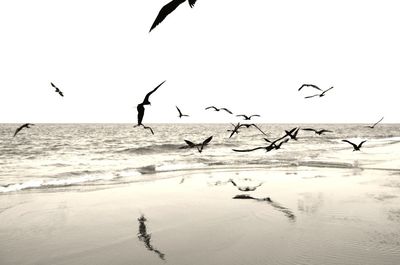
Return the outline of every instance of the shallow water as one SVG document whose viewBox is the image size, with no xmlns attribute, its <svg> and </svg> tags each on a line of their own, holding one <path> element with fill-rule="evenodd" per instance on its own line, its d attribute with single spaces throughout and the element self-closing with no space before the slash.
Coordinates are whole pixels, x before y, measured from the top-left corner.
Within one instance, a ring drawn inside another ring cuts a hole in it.
<svg viewBox="0 0 400 265">
<path fill-rule="evenodd" d="M 382 124 L 371 130 L 360 124 L 334 125 L 262 124 L 258 126 L 267 133 L 269 140 L 282 136 L 284 129 L 289 130 L 295 126 L 330 129 L 334 132 L 319 136 L 309 131 L 300 131 L 298 141 L 290 141 L 280 149 L 266 153 L 262 150 L 246 153 L 233 152 L 232 148 L 241 149 L 265 146 L 264 135 L 254 128 L 243 128 L 240 133 L 228 139 L 231 124 L 162 124 L 152 125 L 156 135 L 151 135 L 149 131 L 123 124 L 38 124 L 30 129 L 24 129 L 15 138 L 11 137 L 19 124 L 1 124 L 0 129 L 0 193 L 17 192 L 35 189 L 51 190 L 68 187 L 83 189 L 98 185 L 143 181 L 148 179 L 148 173 L 182 170 L 239 167 L 264 167 L 268 168 L 293 167 L 351 168 L 357 170 L 378 168 L 393 171 L 400 171 L 400 125 Z M 201 154 L 194 149 L 178 149 L 185 145 L 184 139 L 197 143 L 201 142 L 209 136 L 213 136 L 212 141 Z M 352 148 L 349 144 L 341 142 L 342 138 L 358 142 L 367 138 L 361 152 L 352 152 Z"/>
</svg>

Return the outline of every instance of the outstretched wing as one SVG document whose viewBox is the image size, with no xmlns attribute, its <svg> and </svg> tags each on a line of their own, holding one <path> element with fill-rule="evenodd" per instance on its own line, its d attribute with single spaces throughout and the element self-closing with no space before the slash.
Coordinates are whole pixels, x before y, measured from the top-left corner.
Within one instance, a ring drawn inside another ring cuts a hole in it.
<svg viewBox="0 0 400 265">
<path fill-rule="evenodd" d="M 360 147 L 368 140 L 365 140 L 361 142 L 358 146 L 358 148 L 362 148 Z"/>
<path fill-rule="evenodd" d="M 192 9 L 195 4 L 197 0 L 188 0 L 190 6 Z"/>
<path fill-rule="evenodd" d="M 318 132 L 322 134 L 323 133 L 329 132 L 333 132 L 334 131 L 322 129 L 322 130 Z"/>
<path fill-rule="evenodd" d="M 250 126 L 252 126 L 258 129 L 263 135 L 267 136 L 267 134 L 260 129 L 257 125 L 253 123 L 254 124 L 250 124 Z"/>
<path fill-rule="evenodd" d="M 312 87 L 318 90 L 322 91 L 320 88 L 312 84 L 304 84 L 297 90 L 299 91 L 304 87 Z"/>
<path fill-rule="evenodd" d="M 23 125 L 18 128 L 16 130 L 13 136 L 14 138 L 18 133 L 18 132 L 22 130 L 23 127 L 24 129 L 24 125 Z"/>
<path fill-rule="evenodd" d="M 172 12 L 181 4 L 186 1 L 184 0 L 173 0 L 170 2 L 162 7 L 157 16 L 151 27 L 149 32 L 150 32 L 159 24 Z"/>
<path fill-rule="evenodd" d="M 214 106 L 210 106 L 206 108 L 205 109 L 205 110 L 212 109 L 217 110 L 215 111 L 219 111 L 219 109 Z"/>
<path fill-rule="evenodd" d="M 239 117 L 244 117 L 246 120 L 248 117 L 246 115 L 242 114 L 238 115 L 235 116 Z"/>
<path fill-rule="evenodd" d="M 206 145 L 212 140 L 213 136 L 211 136 L 205 140 L 202 144 L 203 146 Z"/>
<path fill-rule="evenodd" d="M 142 124 L 142 125 L 144 129 L 149 129 L 154 136 L 154 133 L 151 127 L 147 126 L 146 126 Z"/>
<path fill-rule="evenodd" d="M 328 88 L 327 90 L 323 91 L 324 92 L 320 95 L 323 95 L 328 91 L 334 88 L 332 87 Z"/>
<path fill-rule="evenodd" d="M 232 149 L 233 151 L 238 152 L 249 152 L 261 149 L 266 149 L 266 147 L 255 147 L 257 148 L 249 149 Z"/>
<path fill-rule="evenodd" d="M 304 128 L 301 130 L 310 131 L 316 132 L 316 130 L 311 128 Z"/>
<path fill-rule="evenodd" d="M 182 114 L 179 108 L 176 106 L 176 108 L 178 111 L 180 116 L 182 116 Z"/>
<path fill-rule="evenodd" d="M 383 120 L 384 117 L 383 116 L 380 120 L 373 125 L 369 127 L 373 128 L 379 123 Z"/>
<path fill-rule="evenodd" d="M 355 150 L 357 147 L 357 145 L 347 140 L 342 140 L 342 142 L 346 142 L 352 145 L 354 148 Z"/>
<path fill-rule="evenodd" d="M 320 94 L 316 94 L 314 95 L 305 97 L 306 99 L 311 98 L 318 96 L 320 96 Z"/>
<path fill-rule="evenodd" d="M 260 115 L 257 114 L 249 116 L 249 118 L 256 117 L 260 117 Z"/>
<path fill-rule="evenodd" d="M 231 111 L 225 108 L 221 108 L 220 110 L 224 110 L 229 113 L 232 114 L 233 114 Z"/>
<path fill-rule="evenodd" d="M 149 99 L 149 98 L 153 92 L 154 93 L 163 83 L 167 80 L 164 81 L 158 85 L 158 86 L 148 93 L 146 95 L 142 103 L 142 104 L 146 105 L 150 104 Z"/>
<path fill-rule="evenodd" d="M 186 140 L 184 140 L 189 147 L 195 147 L 196 146 L 193 142 Z"/>
</svg>

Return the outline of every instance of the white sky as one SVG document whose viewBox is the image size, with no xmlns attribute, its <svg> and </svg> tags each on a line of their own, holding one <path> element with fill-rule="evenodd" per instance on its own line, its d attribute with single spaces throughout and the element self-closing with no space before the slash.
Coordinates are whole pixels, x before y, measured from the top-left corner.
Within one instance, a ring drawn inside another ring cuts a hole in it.
<svg viewBox="0 0 400 265">
<path fill-rule="evenodd" d="M 261 118 L 255 118 L 254 122 L 320 122 L 360 122 L 373 123 L 385 115 L 384 122 L 400 122 L 398 105 L 400 82 L 400 1 L 337 0 L 333 1 L 310 0 L 198 0 L 193 10 L 186 2 L 180 6 L 149 34 L 149 29 L 160 9 L 168 0 L 1 0 L 0 8 L 0 122 L 136 122 L 136 105 L 141 102 L 146 94 L 162 81 L 167 80 L 151 97 L 152 106 L 147 106 L 143 122 L 179 122 L 175 105 L 192 117 L 182 120 L 188 122 L 233 122 L 241 119 L 203 109 L 210 105 L 229 108 L 236 114 L 261 114 Z M 304 83 L 312 83 L 324 88 L 335 87 L 322 98 L 304 99 L 304 96 L 315 93 L 310 87 L 298 93 L 297 88 Z M 49 82 L 55 83 L 66 95 L 63 99 L 55 93 Z"/>
</svg>

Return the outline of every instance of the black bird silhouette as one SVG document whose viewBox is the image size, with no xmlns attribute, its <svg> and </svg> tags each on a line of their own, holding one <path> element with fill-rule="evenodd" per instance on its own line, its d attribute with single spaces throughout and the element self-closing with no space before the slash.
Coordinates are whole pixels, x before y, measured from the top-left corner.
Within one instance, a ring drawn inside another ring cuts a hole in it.
<svg viewBox="0 0 400 265">
<path fill-rule="evenodd" d="M 205 110 L 212 109 L 214 109 L 216 111 L 224 110 L 225 111 L 229 113 L 229 114 L 233 114 L 231 111 L 226 108 L 218 108 L 214 106 L 210 106 L 210 107 L 205 108 Z"/>
<path fill-rule="evenodd" d="M 327 132 L 331 132 L 333 131 L 323 129 L 319 130 L 318 130 L 311 128 L 303 128 L 305 129 L 301 129 L 307 131 L 312 131 L 319 135 L 323 134 Z"/>
<path fill-rule="evenodd" d="M 16 130 L 13 136 L 14 138 L 22 129 L 27 128 L 31 128 L 29 127 L 36 124 L 25 123 L 27 124 L 24 124 L 18 128 Z"/>
<path fill-rule="evenodd" d="M 136 125 L 133 127 L 142 126 L 146 129 L 150 129 L 153 135 L 154 134 L 153 130 L 149 127 L 148 126 L 144 126 L 142 123 L 144 115 L 145 109 L 144 105 L 151 105 L 151 103 L 149 100 L 150 95 L 155 92 L 165 81 L 164 81 L 158 85 L 158 86 L 148 93 L 146 95 L 142 103 L 138 104 L 137 107 L 138 117 L 137 115 L 138 120 L 137 125 Z"/>
<path fill-rule="evenodd" d="M 197 144 L 194 143 L 188 140 L 183 140 L 186 142 L 187 146 L 180 147 L 180 149 L 193 148 L 195 148 L 196 147 L 200 153 L 201 153 L 204 147 L 212 140 L 213 136 L 211 136 L 209 137 L 201 143 Z"/>
<path fill-rule="evenodd" d="M 284 136 L 289 136 L 290 138 L 290 139 L 298 141 L 297 140 L 297 135 L 299 131 L 300 128 L 298 128 L 296 127 L 289 131 L 285 130 L 286 135 Z"/>
<path fill-rule="evenodd" d="M 189 117 L 189 115 L 182 114 L 182 113 L 178 107 L 176 106 L 177 111 L 178 109 L 179 115 L 178 117 L 180 118 L 185 117 Z"/>
<path fill-rule="evenodd" d="M 383 116 L 380 120 L 371 126 L 365 126 L 371 128 L 372 129 L 379 123 L 383 120 L 384 117 Z"/>
<path fill-rule="evenodd" d="M 231 123 L 232 127 L 233 126 L 235 127 L 231 130 L 227 130 L 228 132 L 232 132 L 231 133 L 229 137 L 230 139 L 235 133 L 237 134 L 239 133 L 239 129 L 241 126 L 239 122 L 237 125 Z"/>
<path fill-rule="evenodd" d="M 318 96 L 321 97 L 325 96 L 325 93 L 330 90 L 334 88 L 332 87 L 328 88 L 328 89 L 323 91 L 322 93 L 318 94 L 317 94 L 310 96 L 304 97 L 307 98 L 305 99 L 310 98 Z"/>
<path fill-rule="evenodd" d="M 55 87 L 55 91 L 57 94 L 58 92 L 60 96 L 64 97 L 63 92 L 51 82 L 51 85 L 54 89 Z"/>
<path fill-rule="evenodd" d="M 311 87 L 321 91 L 323 90 L 318 87 L 318 86 L 311 84 L 303 84 L 298 90 L 299 92 L 302 88 L 307 87 Z"/>
<path fill-rule="evenodd" d="M 150 32 L 158 25 L 171 13 L 180 5 L 187 0 L 173 0 L 170 2 L 162 7 L 157 16 L 151 27 L 149 32 Z M 196 0 L 188 0 L 190 7 L 193 8 L 193 7 L 196 2 Z"/>
<path fill-rule="evenodd" d="M 245 119 L 243 120 L 249 120 L 253 117 L 260 117 L 260 115 L 255 114 L 257 115 L 251 115 L 249 116 L 242 114 L 238 115 L 235 116 L 239 117 L 241 116 Z"/>
<path fill-rule="evenodd" d="M 360 149 L 364 142 L 365 144 L 366 140 L 365 140 L 361 142 L 357 145 L 347 140 L 343 140 L 341 141 L 346 142 L 352 145 L 353 147 L 353 151 L 360 151 Z"/>
<path fill-rule="evenodd" d="M 139 227 L 138 238 L 140 241 L 144 242 L 145 246 L 148 250 L 153 252 L 157 254 L 160 259 L 165 260 L 165 254 L 160 251 L 154 247 L 151 243 L 151 234 L 147 233 L 147 228 L 145 222 L 148 220 L 142 214 L 140 218 L 138 218 L 139 223 Z"/>
<path fill-rule="evenodd" d="M 237 185 L 232 179 L 229 179 L 229 180 L 239 191 L 243 191 L 245 192 L 250 191 L 254 191 L 264 183 L 261 183 L 255 186 L 249 187 L 251 186 L 246 186 L 242 187 Z"/>
</svg>

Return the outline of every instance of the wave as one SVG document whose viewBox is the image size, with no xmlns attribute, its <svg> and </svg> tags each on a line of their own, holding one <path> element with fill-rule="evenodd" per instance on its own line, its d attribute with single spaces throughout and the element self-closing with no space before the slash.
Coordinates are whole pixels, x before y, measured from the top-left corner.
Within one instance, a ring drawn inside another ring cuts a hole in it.
<svg viewBox="0 0 400 265">
<path fill-rule="evenodd" d="M 150 154 L 164 152 L 177 151 L 181 147 L 185 145 L 183 144 L 161 144 L 157 145 L 151 145 L 139 147 L 130 148 L 126 148 L 119 150 L 116 151 L 116 153 L 123 153 L 146 154 Z"/>
</svg>

